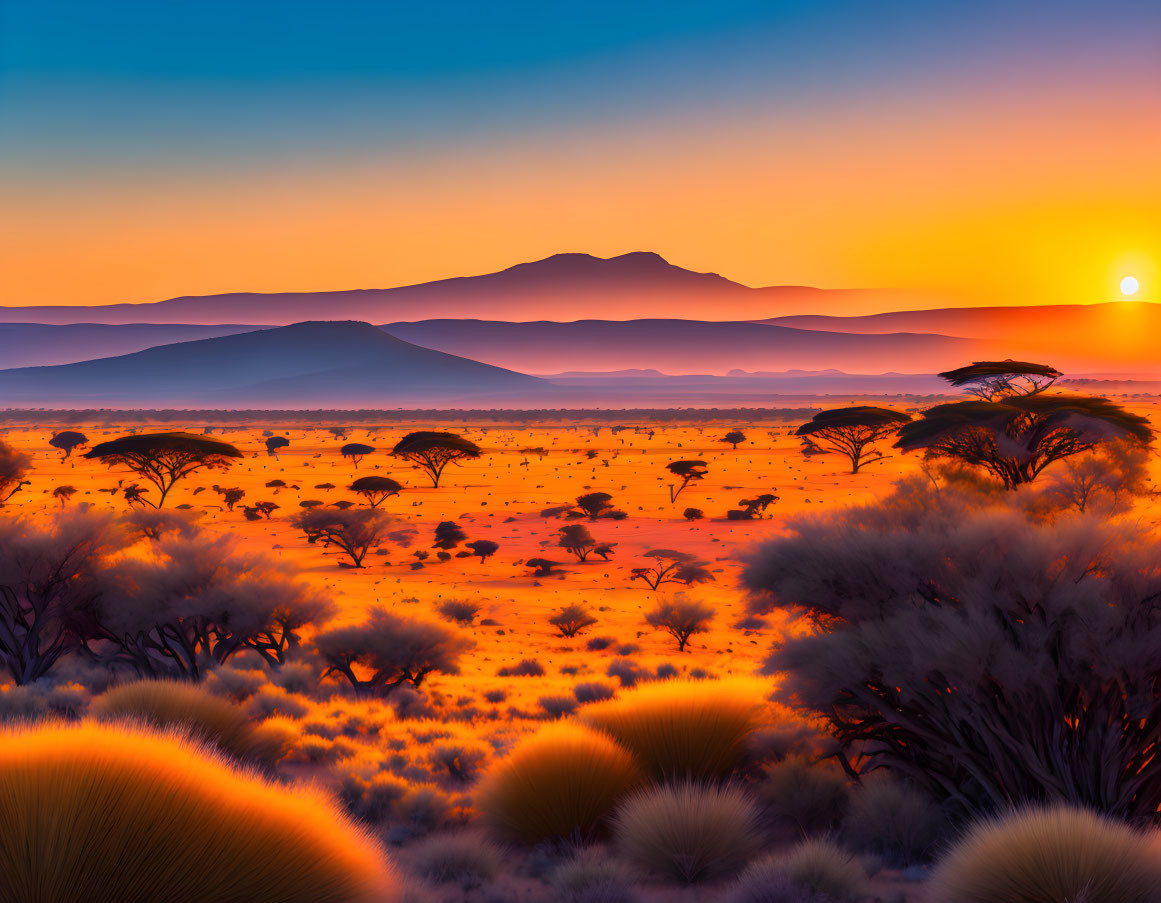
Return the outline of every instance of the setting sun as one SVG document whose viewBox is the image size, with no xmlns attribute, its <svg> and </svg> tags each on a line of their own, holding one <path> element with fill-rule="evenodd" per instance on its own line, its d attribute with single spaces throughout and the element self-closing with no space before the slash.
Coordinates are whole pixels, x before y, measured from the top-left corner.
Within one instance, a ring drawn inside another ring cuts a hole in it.
<svg viewBox="0 0 1161 903">
<path fill-rule="evenodd" d="M 1132 276 L 1125 276 L 1120 283 L 1120 290 L 1123 296 L 1132 296 L 1138 291 L 1139 287 L 1138 280 Z"/>
</svg>

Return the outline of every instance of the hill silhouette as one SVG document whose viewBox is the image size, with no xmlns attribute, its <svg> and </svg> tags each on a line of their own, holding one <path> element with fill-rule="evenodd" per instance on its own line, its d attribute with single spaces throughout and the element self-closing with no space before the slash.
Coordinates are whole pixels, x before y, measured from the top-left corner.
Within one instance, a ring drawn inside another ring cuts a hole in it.
<svg viewBox="0 0 1161 903">
<path fill-rule="evenodd" d="M 395 407 L 412 404 L 476 402 L 503 397 L 537 398 L 554 391 L 552 385 L 532 377 L 410 344 L 366 323 L 351 321 L 315 321 L 227 336 L 160 346 L 126 355 L 56 366 L 0 370 L 0 404 L 23 405 L 100 404 L 109 406 L 155 404 L 201 404 L 220 407 L 365 406 Z"/>
</svg>

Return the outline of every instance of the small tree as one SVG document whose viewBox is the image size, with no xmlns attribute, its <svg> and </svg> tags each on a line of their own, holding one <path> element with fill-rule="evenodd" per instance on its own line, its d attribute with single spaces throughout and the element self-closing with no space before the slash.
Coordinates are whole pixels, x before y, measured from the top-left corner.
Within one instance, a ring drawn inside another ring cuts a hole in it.
<svg viewBox="0 0 1161 903">
<path fill-rule="evenodd" d="M 1144 446 L 1151 442 L 1154 435 L 1147 419 L 1098 396 L 1050 395 L 1036 393 L 1005 397 L 1002 402 L 964 401 L 935 406 L 901 429 L 895 446 L 905 451 L 924 450 L 926 458 L 945 458 L 978 467 L 994 476 L 1010 489 L 1033 481 L 1050 463 L 1081 454 L 1113 440 L 1126 440 Z"/>
<path fill-rule="evenodd" d="M 383 512 L 373 509 L 352 509 L 344 510 L 316 507 L 302 511 L 291 519 L 292 526 L 302 531 L 311 544 L 321 541 L 325 547 L 333 545 L 349 557 L 354 568 L 362 568 L 366 555 L 383 544 L 394 520 Z"/>
<path fill-rule="evenodd" d="M 52 492 L 53 497 L 59 500 L 63 510 L 66 503 L 77 490 L 72 485 L 62 485 L 56 487 Z"/>
<path fill-rule="evenodd" d="M 586 561 L 587 557 L 596 550 L 599 544 L 584 524 L 570 524 L 558 530 L 560 535 L 557 545 L 575 555 L 580 562 Z"/>
<path fill-rule="evenodd" d="M 408 434 L 395 445 L 391 454 L 404 459 L 428 473 L 434 487 L 438 489 L 439 481 L 445 468 L 450 464 L 458 464 L 466 460 L 478 458 L 482 452 L 477 445 L 459 435 L 447 432 L 419 431 Z"/>
<path fill-rule="evenodd" d="M 534 569 L 532 577 L 545 577 L 550 576 L 556 573 L 555 568 L 560 563 L 540 557 L 529 558 L 525 563 L 526 566 Z"/>
<path fill-rule="evenodd" d="M 438 623 L 417 620 L 398 615 L 385 609 L 372 609 L 365 623 L 329 629 L 315 637 L 315 645 L 328 667 L 323 677 L 337 673 L 345 677 L 360 697 L 387 695 L 406 682 L 418 688 L 429 674 L 435 672 L 458 674 L 458 660 L 475 646 L 471 640 Z"/>
<path fill-rule="evenodd" d="M 237 504 L 245 497 L 245 491 L 240 488 L 234 487 L 229 488 L 225 487 L 214 486 L 213 488 L 221 497 L 228 510 L 232 512 Z"/>
<path fill-rule="evenodd" d="M 24 486 L 29 485 L 29 481 L 24 479 L 31 465 L 31 460 L 29 456 L 17 450 L 0 439 L 0 506 L 5 503 Z"/>
<path fill-rule="evenodd" d="M 548 623 L 556 627 L 562 637 L 573 638 L 586 629 L 596 624 L 597 620 L 585 606 L 578 604 L 571 604 L 563 608 L 555 615 L 549 619 Z"/>
<path fill-rule="evenodd" d="M 672 504 L 689 483 L 703 479 L 707 475 L 706 462 L 697 460 L 684 460 L 669 463 L 665 468 L 681 480 L 680 484 L 675 486 L 671 484 L 669 488 L 670 499 Z"/>
<path fill-rule="evenodd" d="M 281 436 L 274 436 L 266 439 L 265 444 L 268 455 L 277 457 L 278 450 L 289 445 L 289 440 Z"/>
<path fill-rule="evenodd" d="M 372 475 L 358 478 L 348 486 L 349 490 L 363 496 L 372 508 L 376 508 L 387 498 L 398 494 L 404 488 L 396 481 L 388 477 Z"/>
<path fill-rule="evenodd" d="M 498 550 L 499 546 L 496 542 L 489 540 L 475 540 L 466 544 L 467 548 L 472 550 L 474 554 L 479 557 L 482 564 L 488 558 L 494 555 Z"/>
<path fill-rule="evenodd" d="M 705 603 L 687 598 L 679 594 L 675 599 L 663 601 L 654 609 L 645 615 L 646 622 L 655 629 L 662 629 L 669 633 L 678 643 L 679 652 L 684 652 L 688 642 L 693 635 L 707 631 L 708 624 L 715 614 L 713 608 Z"/>
<path fill-rule="evenodd" d="M 86 453 L 85 457 L 99 460 L 111 467 L 121 466 L 155 486 L 160 494 L 156 503 L 146 499 L 140 490 L 130 502 L 157 508 L 162 507 L 168 494 L 177 481 L 201 469 L 215 469 L 226 470 L 243 454 L 229 443 L 206 436 L 181 432 L 165 432 L 126 436 L 99 444 Z"/>
<path fill-rule="evenodd" d="M 349 430 L 345 427 L 330 427 L 326 431 L 336 439 L 340 441 L 345 441 L 348 437 Z"/>
<path fill-rule="evenodd" d="M 799 427 L 796 434 L 802 437 L 822 443 L 847 457 L 851 465 L 851 473 L 856 474 L 865 465 L 882 460 L 886 456 L 874 451 L 874 444 L 897 432 L 902 426 L 911 420 L 910 415 L 885 408 L 872 406 L 854 406 L 819 412 L 810 422 Z"/>
<path fill-rule="evenodd" d="M 731 430 L 724 435 L 720 441 L 731 444 L 735 451 L 740 443 L 746 442 L 747 438 L 743 432 L 739 430 Z"/>
<path fill-rule="evenodd" d="M 701 509 L 692 507 L 684 509 L 683 513 L 683 517 L 690 522 L 702 519 L 704 518 L 704 513 Z"/>
<path fill-rule="evenodd" d="M 753 499 L 743 499 L 738 502 L 741 508 L 737 516 L 731 516 L 730 519 L 763 519 L 768 506 L 779 500 L 779 496 L 767 493 L 760 495 Z M 730 516 L 736 513 L 731 511 Z"/>
<path fill-rule="evenodd" d="M 645 567 L 634 568 L 631 573 L 631 579 L 642 579 L 652 590 L 656 590 L 662 585 L 668 583 L 682 583 L 688 585 L 714 580 L 705 562 L 688 553 L 666 549 L 654 549 L 644 553 L 644 557 L 652 559 L 654 563 Z"/>
<path fill-rule="evenodd" d="M 591 520 L 604 519 L 610 519 L 621 520 L 626 516 L 624 512 L 614 507 L 611 500 L 612 496 L 605 492 L 594 492 L 578 496 L 576 500 L 576 506 L 579 511 L 575 516 L 586 517 Z"/>
<path fill-rule="evenodd" d="M 75 431 L 67 430 L 56 433 L 49 441 L 49 445 L 62 451 L 63 455 L 62 460 L 68 459 L 75 448 L 88 446 L 88 440 L 84 433 Z"/>
<path fill-rule="evenodd" d="M 453 521 L 445 521 L 439 523 L 435 529 L 433 548 L 446 550 L 454 548 L 468 537 L 460 525 Z"/>
<path fill-rule="evenodd" d="M 375 447 L 360 443 L 348 443 L 341 447 L 340 452 L 342 457 L 351 459 L 354 466 L 357 469 L 359 461 L 366 455 L 375 451 Z"/>
<path fill-rule="evenodd" d="M 1008 359 L 1003 361 L 993 361 L 975 362 L 968 366 L 940 373 L 940 377 L 969 394 L 985 401 L 996 401 L 1002 398 L 1020 395 L 1031 395 L 1043 392 L 1062 376 L 1061 372 L 1050 366 Z"/>
</svg>

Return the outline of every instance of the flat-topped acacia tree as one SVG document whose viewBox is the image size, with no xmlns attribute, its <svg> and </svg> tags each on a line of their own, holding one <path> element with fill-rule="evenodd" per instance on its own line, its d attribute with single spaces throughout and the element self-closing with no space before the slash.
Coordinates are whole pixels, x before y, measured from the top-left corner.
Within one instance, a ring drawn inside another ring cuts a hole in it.
<svg viewBox="0 0 1161 903">
<path fill-rule="evenodd" d="M 362 443 L 349 443 L 342 446 L 340 450 L 341 456 L 345 458 L 349 457 L 352 461 L 356 469 L 360 460 L 366 455 L 375 451 L 375 447 Z"/>
<path fill-rule="evenodd" d="M 268 455 L 276 457 L 279 449 L 289 446 L 289 441 L 286 437 L 280 436 L 273 436 L 265 439 L 265 445 Z"/>
<path fill-rule="evenodd" d="M 667 464 L 666 469 L 681 480 L 679 485 L 670 484 L 669 489 L 671 505 L 689 483 L 703 479 L 708 472 L 706 462 L 699 460 L 682 460 Z"/>
<path fill-rule="evenodd" d="M 48 444 L 52 447 L 59 449 L 63 452 L 62 460 L 69 458 L 74 449 L 88 445 L 88 438 L 82 432 L 68 430 L 56 433 L 50 440 Z"/>
<path fill-rule="evenodd" d="M 387 498 L 398 494 L 403 489 L 402 485 L 392 478 L 381 476 L 371 475 L 355 479 L 347 488 L 351 491 L 363 496 L 367 501 L 371 508 L 376 508 Z"/>
<path fill-rule="evenodd" d="M 226 470 L 233 464 L 233 460 L 243 458 L 242 452 L 229 443 L 208 436 L 184 432 L 161 432 L 126 436 L 99 444 L 86 453 L 84 457 L 102 461 L 110 467 L 124 467 L 156 487 L 161 495 L 155 503 L 138 494 L 140 504 L 156 508 L 162 507 L 169 492 L 177 481 L 201 469 L 215 469 Z"/>
<path fill-rule="evenodd" d="M 397 442 L 392 450 L 391 455 L 407 460 L 427 473 L 432 480 L 434 488 L 438 488 L 440 478 L 445 468 L 450 464 L 458 464 L 465 460 L 478 458 L 482 452 L 477 445 L 461 436 L 448 432 L 418 431 L 410 433 Z"/>
<path fill-rule="evenodd" d="M 1003 361 L 979 361 L 957 369 L 943 372 L 938 375 L 966 393 L 985 401 L 995 401 L 1000 398 L 1021 395 L 1033 395 L 1043 392 L 1062 376 L 1061 372 L 1048 365 L 1007 359 Z"/>
<path fill-rule="evenodd" d="M 853 406 L 818 412 L 812 420 L 797 429 L 795 434 L 813 442 L 824 444 L 847 457 L 851 464 L 851 473 L 856 475 L 863 466 L 881 460 L 886 456 L 874 451 L 874 444 L 898 431 L 903 425 L 911 421 L 910 415 L 886 408 L 873 406 Z"/>
</svg>

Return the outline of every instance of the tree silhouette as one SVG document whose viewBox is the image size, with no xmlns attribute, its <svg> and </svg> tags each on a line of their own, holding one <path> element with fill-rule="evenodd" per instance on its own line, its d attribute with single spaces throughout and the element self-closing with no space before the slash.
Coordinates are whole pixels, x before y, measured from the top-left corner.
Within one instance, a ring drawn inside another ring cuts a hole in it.
<svg viewBox="0 0 1161 903">
<path fill-rule="evenodd" d="M 676 598 L 662 602 L 654 609 L 645 615 L 646 622 L 656 629 L 663 629 L 677 640 L 679 652 L 684 652 L 687 644 L 692 636 L 705 631 L 714 614 L 713 608 L 706 603 L 685 598 L 680 594 Z"/>
<path fill-rule="evenodd" d="M 479 557 L 482 563 L 498 551 L 499 546 L 496 542 L 489 540 L 475 540 L 466 544 L 466 548 L 471 549 L 475 555 Z"/>
<path fill-rule="evenodd" d="M 698 460 L 684 460 L 669 463 L 665 468 L 680 479 L 681 483 L 676 488 L 671 483 L 669 490 L 671 503 L 674 503 L 676 499 L 689 483 L 703 479 L 707 475 L 706 462 Z"/>
<path fill-rule="evenodd" d="M 435 529 L 434 534 L 435 541 L 432 547 L 437 549 L 448 550 L 453 548 L 468 537 L 460 525 L 453 521 L 445 521 L 439 523 Z"/>
<path fill-rule="evenodd" d="M 376 508 L 387 498 L 398 494 L 404 488 L 396 481 L 388 477 L 370 475 L 358 478 L 349 485 L 348 489 L 364 497 L 368 502 L 371 508 Z"/>
<path fill-rule="evenodd" d="M 4 504 L 17 492 L 29 483 L 25 477 L 31 465 L 31 458 L 0 439 L 0 505 Z"/>
<path fill-rule="evenodd" d="M 938 375 L 955 386 L 984 401 L 994 401 L 1009 396 L 1039 394 L 1052 385 L 1063 374 L 1051 366 L 1008 359 L 1003 361 L 989 361 L 979 362 L 954 370 L 942 372 Z"/>
<path fill-rule="evenodd" d="M 739 503 L 742 507 L 737 517 L 730 517 L 730 519 L 764 519 L 766 508 L 779 500 L 779 496 L 769 493 L 760 495 L 753 499 L 742 499 Z M 730 515 L 736 514 L 731 510 Z"/>
<path fill-rule="evenodd" d="M 738 444 L 747 441 L 747 438 L 743 432 L 739 430 L 730 430 L 720 441 L 731 444 L 735 451 Z"/>
<path fill-rule="evenodd" d="M 683 512 L 683 516 L 687 521 L 691 521 L 699 520 L 704 518 L 704 512 L 698 508 L 691 507 L 685 509 Z"/>
<path fill-rule="evenodd" d="M 598 550 L 601 545 L 591 534 L 586 526 L 582 524 L 571 524 L 559 529 L 560 537 L 557 545 L 575 555 L 580 562 L 585 562 L 589 555 Z M 611 547 L 605 545 L 606 553 L 604 557 L 611 551 Z"/>
<path fill-rule="evenodd" d="M 62 485 L 56 487 L 53 491 L 52 496 L 60 501 L 62 510 L 66 503 L 77 490 L 72 485 Z"/>
<path fill-rule="evenodd" d="M 350 457 L 356 469 L 360 460 L 366 455 L 375 451 L 375 447 L 360 443 L 349 443 L 342 446 L 340 450 L 341 455 L 345 458 Z"/>
<path fill-rule="evenodd" d="M 67 430 L 56 433 L 49 442 L 49 445 L 62 451 L 63 455 L 62 460 L 68 459 L 75 448 L 87 446 L 88 440 L 85 434 L 75 431 Z"/>
<path fill-rule="evenodd" d="M 528 559 L 525 563 L 526 566 L 534 569 L 533 577 L 545 577 L 554 574 L 558 562 L 539 557 Z"/>
<path fill-rule="evenodd" d="M 575 503 L 580 513 L 570 514 L 570 516 L 586 517 L 591 520 L 604 519 L 624 519 L 626 516 L 624 512 L 614 507 L 611 501 L 612 497 L 609 493 L 601 492 L 594 492 L 578 496 Z"/>
<path fill-rule="evenodd" d="M 395 521 L 383 512 L 373 509 L 354 509 L 344 510 L 313 507 L 300 512 L 291 519 L 292 526 L 302 531 L 311 544 L 321 541 L 325 547 L 333 545 L 347 555 L 355 568 L 362 568 L 364 559 L 369 552 L 379 547 L 385 540 L 387 531 Z"/>
<path fill-rule="evenodd" d="M 281 436 L 274 436 L 266 439 L 265 444 L 268 455 L 277 457 L 277 453 L 278 449 L 289 446 L 289 440 Z"/>
<path fill-rule="evenodd" d="M 162 432 L 126 436 L 99 444 L 86 453 L 84 457 L 100 460 L 111 468 L 121 466 L 154 485 L 161 495 L 156 503 L 144 498 L 141 490 L 130 501 L 157 508 L 162 507 L 173 485 L 179 480 L 201 469 L 228 469 L 235 459 L 242 458 L 242 453 L 231 444 L 208 436 L 181 432 Z"/>
<path fill-rule="evenodd" d="M 872 457 L 864 457 L 872 451 L 875 443 L 893 434 L 912 419 L 909 415 L 886 408 L 871 406 L 855 406 L 819 412 L 812 420 L 798 428 L 796 434 L 807 439 L 824 443 L 847 457 L 851 464 L 851 473 L 856 475 L 863 466 L 884 459 L 884 455 L 877 453 Z"/>
<path fill-rule="evenodd" d="M 561 609 L 557 614 L 548 619 L 548 623 L 556 627 L 562 637 L 569 638 L 577 636 L 580 632 L 597 623 L 597 620 L 587 608 L 579 604 L 571 604 Z"/>
<path fill-rule="evenodd" d="M 427 472 L 433 483 L 433 487 L 438 488 L 440 478 L 445 468 L 450 464 L 458 464 L 465 460 L 479 458 L 481 451 L 478 446 L 459 435 L 447 432 L 419 431 L 408 434 L 395 445 L 391 454 L 404 459 Z"/>
<path fill-rule="evenodd" d="M 951 459 L 985 470 L 1010 489 L 1032 481 L 1051 463 L 1090 450 L 1110 440 L 1125 439 L 1145 445 L 1152 441 L 1153 433 L 1146 418 L 1128 411 L 1104 397 L 1036 393 L 1004 397 L 1002 402 L 972 400 L 939 405 L 926 410 L 921 417 L 902 428 L 895 446 L 905 451 L 924 450 L 926 457 Z"/>
<path fill-rule="evenodd" d="M 642 579 L 653 591 L 666 583 L 682 583 L 688 585 L 715 580 L 705 562 L 689 553 L 666 549 L 654 549 L 644 553 L 644 557 L 653 559 L 653 565 L 631 569 L 631 579 Z"/>
</svg>

